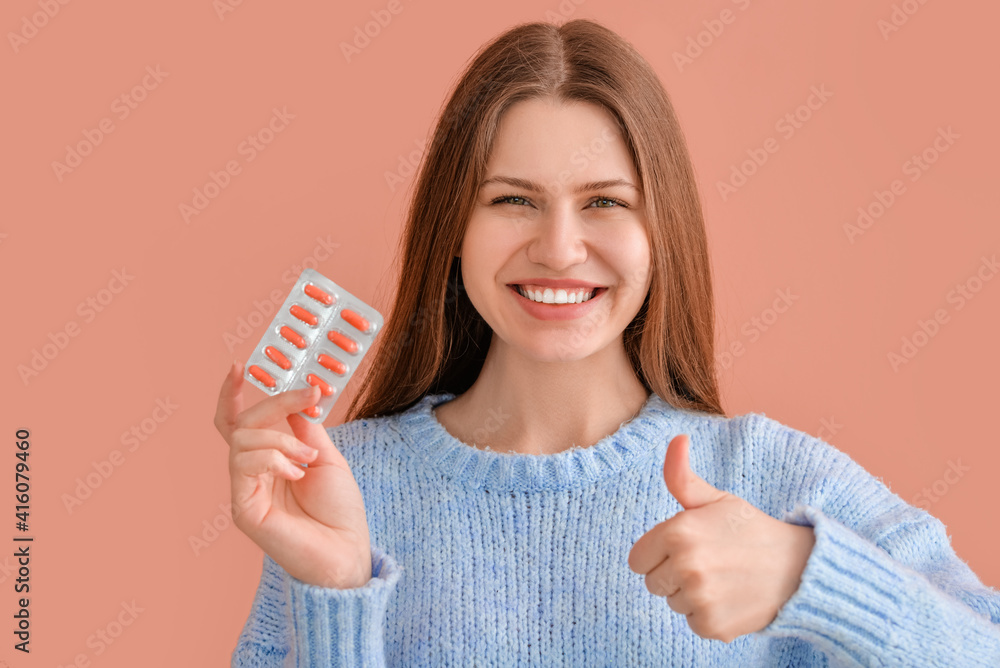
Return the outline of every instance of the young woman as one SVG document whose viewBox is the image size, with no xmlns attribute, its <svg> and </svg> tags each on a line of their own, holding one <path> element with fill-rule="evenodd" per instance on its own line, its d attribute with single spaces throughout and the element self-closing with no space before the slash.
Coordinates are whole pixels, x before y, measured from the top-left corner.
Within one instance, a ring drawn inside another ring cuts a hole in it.
<svg viewBox="0 0 1000 668">
<path fill-rule="evenodd" d="M 1000 593 L 986 587 L 952 550 L 944 525 L 926 511 L 910 506 L 834 446 L 756 413 L 726 418 L 714 376 L 712 288 L 703 218 L 689 154 L 670 102 L 653 70 L 626 41 L 593 21 L 577 20 L 558 27 L 542 23 L 520 24 L 484 47 L 461 78 L 437 125 L 408 213 L 396 302 L 345 424 L 324 430 L 296 414 L 317 401 L 318 389 L 285 392 L 243 409 L 241 364 L 234 364 L 221 389 L 216 425 L 229 444 L 234 522 L 265 551 L 262 580 L 233 657 L 233 666 L 426 665 L 671 665 L 679 666 L 1000 665 Z M 268 428 L 286 418 L 295 437 Z"/>
</svg>

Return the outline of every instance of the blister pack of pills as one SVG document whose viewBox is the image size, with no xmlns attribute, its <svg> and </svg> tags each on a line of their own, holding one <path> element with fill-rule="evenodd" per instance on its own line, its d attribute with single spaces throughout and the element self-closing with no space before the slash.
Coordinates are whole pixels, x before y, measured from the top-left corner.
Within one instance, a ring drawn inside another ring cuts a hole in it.
<svg viewBox="0 0 1000 668">
<path fill-rule="evenodd" d="M 315 385 L 320 387 L 321 393 L 318 404 L 298 413 L 311 422 L 322 423 L 367 352 L 383 324 L 383 318 L 379 312 L 315 270 L 307 268 L 302 272 L 287 298 L 279 309 L 245 366 L 244 377 L 270 395 Z"/>
</svg>

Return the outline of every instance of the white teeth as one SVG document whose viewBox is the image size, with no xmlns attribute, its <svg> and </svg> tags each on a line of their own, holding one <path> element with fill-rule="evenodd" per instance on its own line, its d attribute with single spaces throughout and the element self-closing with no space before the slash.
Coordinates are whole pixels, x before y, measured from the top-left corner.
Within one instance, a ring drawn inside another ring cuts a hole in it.
<svg viewBox="0 0 1000 668">
<path fill-rule="evenodd" d="M 595 290 L 579 289 L 568 291 L 565 289 L 556 289 L 546 288 L 543 290 L 531 290 L 519 285 L 517 288 L 521 295 L 533 301 L 541 303 L 558 304 L 566 304 L 581 303 L 587 301 L 593 297 Z"/>
</svg>

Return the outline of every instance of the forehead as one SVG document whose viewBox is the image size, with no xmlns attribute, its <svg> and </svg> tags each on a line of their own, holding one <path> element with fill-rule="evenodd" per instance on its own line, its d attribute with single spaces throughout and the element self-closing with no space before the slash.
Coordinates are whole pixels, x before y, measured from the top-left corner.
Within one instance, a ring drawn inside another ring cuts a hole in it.
<svg viewBox="0 0 1000 668">
<path fill-rule="evenodd" d="M 534 98 L 515 103 L 502 116 L 488 162 L 485 180 L 498 176 L 514 177 L 537 183 L 548 184 L 553 189 L 567 188 L 573 190 L 584 183 L 620 179 L 638 185 L 637 176 L 622 135 L 615 120 L 608 111 L 593 103 L 576 101 L 568 102 L 556 101 L 549 98 Z"/>
</svg>

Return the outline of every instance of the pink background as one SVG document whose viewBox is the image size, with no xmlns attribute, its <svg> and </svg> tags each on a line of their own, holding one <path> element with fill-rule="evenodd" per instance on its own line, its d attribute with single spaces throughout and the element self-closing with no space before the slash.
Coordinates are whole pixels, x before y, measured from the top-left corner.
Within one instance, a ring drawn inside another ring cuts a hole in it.
<svg viewBox="0 0 1000 668">
<path fill-rule="evenodd" d="M 886 36 L 879 29 L 902 5 L 885 0 L 830 3 L 644 2 L 413 2 L 341 4 L 243 2 L 220 14 L 211 0 L 151 3 L 104 0 L 63 4 L 51 19 L 40 13 L 48 0 L 8 0 L 0 13 L 6 43 L 0 57 L 4 96 L 0 270 L 5 318 L 3 404 L 5 545 L 13 545 L 13 433 L 31 429 L 31 656 L 12 651 L 13 557 L 0 558 L 1 667 L 71 665 L 79 654 L 96 666 L 226 665 L 251 606 L 263 553 L 230 522 L 227 447 L 212 425 L 219 385 L 233 358 L 247 359 L 265 325 L 231 349 L 224 340 L 277 289 L 283 298 L 303 266 L 313 266 L 387 315 L 395 280 L 394 255 L 414 164 L 454 81 L 480 44 L 520 21 L 593 17 L 631 41 L 659 72 L 687 134 L 706 208 L 716 286 L 721 379 L 729 415 L 758 411 L 832 442 L 914 505 L 923 505 L 947 525 L 956 551 L 989 586 L 1000 585 L 994 472 L 1000 463 L 996 430 L 1000 282 L 980 263 L 998 253 L 996 34 L 1000 8 L 989 2 L 928 2 Z M 231 161 L 241 170 L 188 223 L 178 209 Z M 844 228 L 898 178 L 905 191 L 852 242 Z M 717 185 L 771 137 L 778 149 L 724 200 Z M 251 161 L 238 147 L 270 122 L 275 107 L 294 116 Z M 57 175 L 52 165 L 102 125 L 114 128 L 69 172 Z M 889 360 L 940 308 L 948 319 L 895 370 Z M 789 136 L 775 124 L 807 102 L 814 86 L 831 94 Z M 341 48 L 371 21 L 373 11 L 392 18 L 349 62 Z M 64 499 L 114 455 L 120 465 L 71 510 Z M 132 601 L 142 610 L 109 646 L 95 640 Z M 937 160 L 914 182 L 905 164 L 926 149 Z M 932 146 L 940 127 L 959 136 L 936 157 Z M 681 67 L 674 59 L 700 35 L 702 51 Z M 976 293 L 960 307 L 948 293 L 968 281 Z M 52 358 L 37 375 L 20 375 L 45 348 Z M 796 297 L 783 313 L 768 311 L 781 290 Z M 121 440 L 133 426 L 147 430 L 142 441 Z M 337 424 L 349 402 L 344 397 L 327 424 Z M 134 110 L 119 100 L 138 86 Z M 112 276 L 123 269 L 131 277 L 123 288 Z M 169 417 L 156 409 L 158 400 L 174 404 Z M 247 385 L 249 404 L 264 395 Z"/>
</svg>

